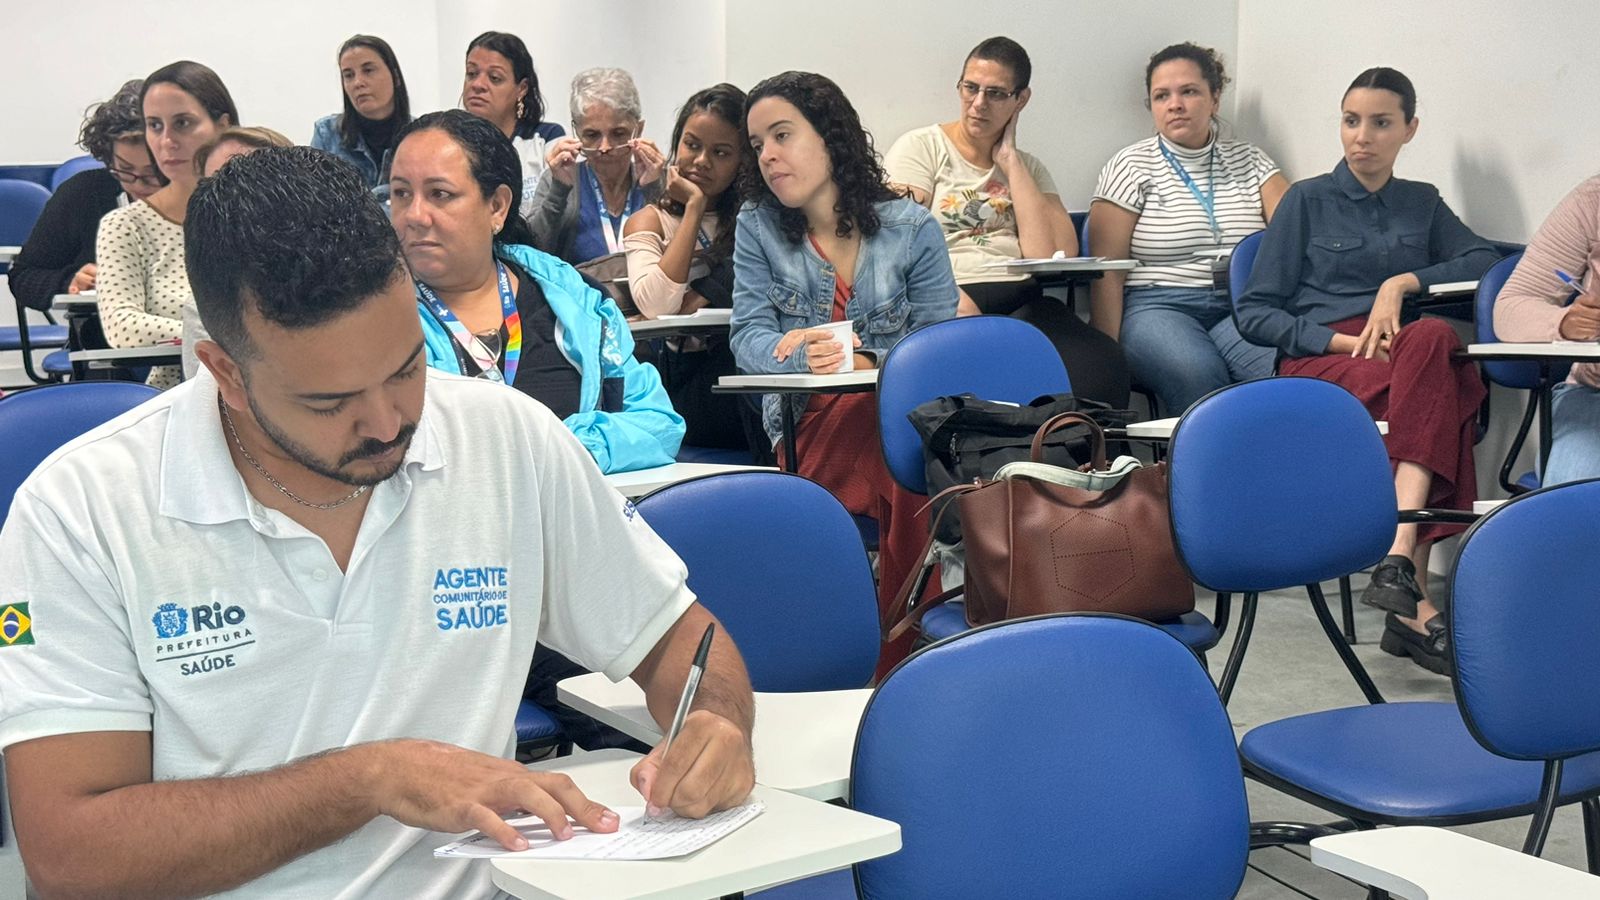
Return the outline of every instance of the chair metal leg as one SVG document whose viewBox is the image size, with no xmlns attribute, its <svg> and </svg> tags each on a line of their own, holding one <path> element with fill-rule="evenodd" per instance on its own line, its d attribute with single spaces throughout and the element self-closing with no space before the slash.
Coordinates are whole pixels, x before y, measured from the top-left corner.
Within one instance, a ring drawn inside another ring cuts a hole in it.
<svg viewBox="0 0 1600 900">
<path fill-rule="evenodd" d="M 1354 645 L 1358 643 L 1355 628 L 1352 590 L 1350 578 L 1348 575 L 1338 578 L 1341 604 L 1341 615 L 1344 635 L 1349 644 Z"/>
<path fill-rule="evenodd" d="M 1216 596 L 1216 601 L 1212 618 L 1212 623 L 1220 638 L 1225 633 L 1229 623 L 1231 610 L 1231 594 L 1224 592 L 1219 592 Z"/>
<path fill-rule="evenodd" d="M 1531 393 L 1526 404 L 1518 429 L 1503 461 L 1499 473 L 1499 485 L 1512 497 L 1527 490 L 1523 487 L 1511 481 L 1514 466 L 1532 428 L 1534 417 L 1539 410 L 1539 397 L 1537 393 Z M 1543 470 L 1541 466 L 1539 473 L 1542 480 Z"/>
<path fill-rule="evenodd" d="M 1523 853 L 1535 856 L 1540 856 L 1551 826 L 1557 802 L 1563 766 L 1563 761 L 1559 759 L 1545 761 L 1539 801 L 1523 847 Z"/>
<path fill-rule="evenodd" d="M 1305 845 L 1315 838 L 1346 833 L 1357 830 L 1370 830 L 1370 826 L 1348 820 L 1341 820 L 1324 825 L 1311 823 L 1280 821 L 1251 822 L 1249 826 L 1249 846 L 1251 850 L 1288 845 Z"/>
<path fill-rule="evenodd" d="M 1313 608 L 1325 633 L 1348 670 L 1362 691 L 1369 703 L 1383 703 L 1384 699 L 1368 673 L 1338 629 L 1329 610 L 1319 584 L 1306 584 L 1306 589 L 1310 596 Z"/>
<path fill-rule="evenodd" d="M 1240 621 L 1219 687 L 1219 695 L 1224 705 L 1228 703 L 1239 673 L 1256 617 L 1258 594 L 1251 592 L 1243 594 L 1243 607 L 1241 612 Z"/>
<path fill-rule="evenodd" d="M 1588 871 L 1592 874 L 1600 875 L 1600 799 L 1592 798 L 1581 803 L 1584 828 Z"/>
</svg>

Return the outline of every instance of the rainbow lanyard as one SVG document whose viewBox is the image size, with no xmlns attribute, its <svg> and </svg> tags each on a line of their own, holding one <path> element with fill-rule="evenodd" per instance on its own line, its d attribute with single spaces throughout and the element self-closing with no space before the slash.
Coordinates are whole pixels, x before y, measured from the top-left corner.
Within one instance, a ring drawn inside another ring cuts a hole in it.
<svg viewBox="0 0 1600 900">
<path fill-rule="evenodd" d="M 504 325 L 507 334 L 504 351 L 504 374 L 497 365 L 495 356 L 484 344 L 463 325 L 428 286 L 418 281 L 418 290 L 437 319 L 447 328 L 458 343 L 480 368 L 480 377 L 500 383 L 514 384 L 522 343 L 522 332 L 515 294 L 512 290 L 506 265 L 497 260 L 498 286 L 503 309 Z"/>
</svg>

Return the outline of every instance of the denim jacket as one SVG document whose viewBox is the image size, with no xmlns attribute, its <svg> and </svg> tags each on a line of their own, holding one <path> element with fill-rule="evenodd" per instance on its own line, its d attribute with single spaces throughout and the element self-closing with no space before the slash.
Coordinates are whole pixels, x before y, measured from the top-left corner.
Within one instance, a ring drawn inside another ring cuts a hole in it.
<svg viewBox="0 0 1600 900">
<path fill-rule="evenodd" d="M 310 146 L 329 153 L 354 165 L 369 188 L 379 188 L 381 184 L 385 199 L 387 194 L 387 185 L 381 183 L 388 168 L 392 151 L 386 151 L 382 158 L 375 157 L 364 138 L 358 134 L 355 148 L 348 148 L 344 145 L 339 125 L 342 114 L 336 113 L 318 119 L 314 126 L 314 131 Z"/>
<path fill-rule="evenodd" d="M 818 255 L 808 240 L 792 243 L 781 233 L 777 207 L 747 204 L 738 215 L 734 256 L 735 278 L 730 342 L 740 371 L 753 374 L 809 373 L 804 345 L 781 363 L 774 358 L 774 349 L 787 331 L 828 323 L 832 317 L 835 287 L 834 268 Z M 917 327 L 954 316 L 959 295 L 941 229 L 927 209 L 906 198 L 877 203 L 881 229 L 861 244 L 854 275 L 854 292 L 845 309 L 862 343 L 861 351 L 880 357 L 902 337 Z M 766 395 L 763 404 L 764 427 L 775 444 L 781 436 L 780 395 Z M 790 394 L 798 418 L 809 395 Z"/>
</svg>

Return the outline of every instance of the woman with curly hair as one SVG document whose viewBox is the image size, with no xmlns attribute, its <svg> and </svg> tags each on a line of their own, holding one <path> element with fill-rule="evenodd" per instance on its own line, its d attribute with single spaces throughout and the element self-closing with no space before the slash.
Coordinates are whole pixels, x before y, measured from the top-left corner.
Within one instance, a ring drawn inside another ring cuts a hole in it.
<svg viewBox="0 0 1600 900">
<path fill-rule="evenodd" d="M 62 182 L 45 206 L 9 271 L 9 284 L 14 295 L 30 308 L 47 311 L 55 294 L 94 290 L 97 276 L 95 242 L 100 220 L 107 212 L 151 196 L 165 184 L 145 142 L 140 96 L 144 82 L 136 79 L 125 83 L 112 98 L 91 108 L 82 125 L 78 145 L 105 167 L 83 171 Z M 89 346 L 104 346 L 96 323 L 93 338 L 85 338 Z"/>
<path fill-rule="evenodd" d="M 849 353 L 856 369 L 876 367 L 882 355 L 910 330 L 955 315 L 959 296 L 941 229 L 927 209 L 890 191 L 868 134 L 851 104 L 833 81 L 813 73 L 787 72 L 759 83 L 750 93 L 746 128 L 759 166 L 745 178 L 744 193 L 751 200 L 738 215 L 734 255 L 736 275 L 730 340 L 740 369 L 755 374 L 839 372 Z M 796 442 L 806 449 L 798 471 L 828 488 L 853 513 L 872 516 L 880 526 L 880 608 L 888 608 L 928 535 L 927 515 L 917 513 L 924 500 L 896 485 L 878 451 L 875 394 L 766 396 L 764 403 L 765 430 L 776 445 L 780 439 L 780 401 L 800 406 Z M 880 658 L 880 676 L 909 652 L 910 638 L 885 647 Z M 818 325 L 842 321 L 853 322 L 852 346 L 845 346 Z"/>
</svg>

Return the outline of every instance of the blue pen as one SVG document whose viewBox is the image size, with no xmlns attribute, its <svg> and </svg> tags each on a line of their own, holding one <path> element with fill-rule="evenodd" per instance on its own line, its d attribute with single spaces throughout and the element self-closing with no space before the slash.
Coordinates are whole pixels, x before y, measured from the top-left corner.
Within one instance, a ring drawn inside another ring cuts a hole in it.
<svg viewBox="0 0 1600 900">
<path fill-rule="evenodd" d="M 1583 294 L 1589 293 L 1577 279 L 1562 270 L 1556 269 L 1555 273 L 1559 279 L 1571 288 L 1578 293 Z"/>
</svg>

